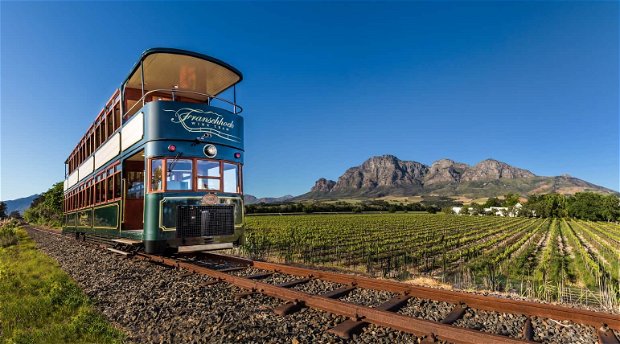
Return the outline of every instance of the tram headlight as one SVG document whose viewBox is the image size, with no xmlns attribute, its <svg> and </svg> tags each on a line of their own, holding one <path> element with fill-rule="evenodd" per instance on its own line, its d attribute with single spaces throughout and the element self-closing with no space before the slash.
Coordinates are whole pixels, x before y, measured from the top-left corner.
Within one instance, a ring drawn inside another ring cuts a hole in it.
<svg viewBox="0 0 620 344">
<path fill-rule="evenodd" d="M 217 154 L 217 149 L 215 145 L 209 144 L 204 147 L 203 151 L 206 156 L 210 158 L 214 158 Z"/>
</svg>

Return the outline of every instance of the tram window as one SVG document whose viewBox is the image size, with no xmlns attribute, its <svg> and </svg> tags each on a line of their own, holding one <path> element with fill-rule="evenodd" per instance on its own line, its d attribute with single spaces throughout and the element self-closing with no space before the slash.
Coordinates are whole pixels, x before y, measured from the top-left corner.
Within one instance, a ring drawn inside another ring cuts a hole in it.
<svg viewBox="0 0 620 344">
<path fill-rule="evenodd" d="M 197 186 L 198 190 L 220 190 L 220 179 L 218 178 L 204 178 L 198 177 L 197 180 Z"/>
<path fill-rule="evenodd" d="M 237 177 L 238 175 L 238 170 L 237 165 L 233 164 L 225 163 L 223 164 L 224 176 L 224 187 L 222 191 L 232 193 L 238 193 L 238 181 Z"/>
<path fill-rule="evenodd" d="M 97 182 L 95 186 L 95 204 L 100 203 L 101 201 L 101 183 L 99 182 Z"/>
<path fill-rule="evenodd" d="M 92 204 L 92 196 L 93 190 L 92 185 L 93 184 L 89 183 L 87 189 L 86 187 L 87 195 L 87 206 L 91 206 Z"/>
<path fill-rule="evenodd" d="M 121 123 L 120 110 L 120 105 L 117 103 L 114 107 L 113 111 L 114 113 L 114 128 L 115 130 L 119 128 Z"/>
<path fill-rule="evenodd" d="M 89 155 L 93 153 L 94 151 L 94 133 L 91 129 L 91 132 L 89 134 L 89 150 L 90 154 Z"/>
<path fill-rule="evenodd" d="M 113 115 L 112 111 L 111 111 L 106 114 L 107 132 L 107 137 L 111 136 L 114 130 Z"/>
<path fill-rule="evenodd" d="M 186 159 L 168 159 L 166 167 L 167 167 L 166 180 L 167 190 L 193 190 L 193 185 L 192 181 L 193 167 L 192 160 Z"/>
<path fill-rule="evenodd" d="M 106 180 L 107 187 L 107 191 L 106 196 L 108 201 L 112 200 L 114 198 L 113 195 L 113 185 L 114 187 L 113 180 L 113 176 L 109 176 Z"/>
<path fill-rule="evenodd" d="M 121 196 L 121 178 L 120 173 L 117 173 L 113 175 L 114 181 L 114 198 L 120 198 Z"/>
<path fill-rule="evenodd" d="M 220 166 L 219 162 L 214 161 L 202 160 L 198 160 L 197 163 L 197 176 L 204 177 L 220 177 Z"/>
<path fill-rule="evenodd" d="M 160 159 L 155 159 L 151 160 L 151 181 L 150 183 L 151 191 L 160 191 L 163 189 L 162 180 L 162 160 Z"/>
<path fill-rule="evenodd" d="M 144 174 L 142 171 L 138 172 L 131 172 L 131 171 L 127 173 L 127 198 L 132 199 L 139 199 L 143 198 L 144 194 Z"/>
<path fill-rule="evenodd" d="M 96 150 L 99 146 L 101 141 L 99 140 L 101 139 L 100 134 L 100 127 L 98 124 L 95 129 L 95 148 Z"/>
</svg>

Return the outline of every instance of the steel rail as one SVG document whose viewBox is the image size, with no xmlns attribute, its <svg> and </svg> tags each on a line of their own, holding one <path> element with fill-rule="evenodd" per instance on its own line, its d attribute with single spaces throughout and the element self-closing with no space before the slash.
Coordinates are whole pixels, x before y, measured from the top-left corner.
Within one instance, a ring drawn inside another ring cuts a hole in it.
<svg viewBox="0 0 620 344">
<path fill-rule="evenodd" d="M 413 318 L 408 316 L 359 305 L 352 304 L 318 295 L 314 295 L 246 278 L 211 269 L 188 262 L 181 261 L 177 259 L 139 253 L 135 257 L 171 267 L 180 268 L 212 277 L 216 279 L 230 283 L 239 287 L 257 292 L 280 299 L 302 304 L 309 307 L 390 328 L 413 334 L 420 337 L 426 336 L 456 343 L 470 344 L 489 343 L 524 343 L 525 341 L 469 329 L 456 327 L 427 320 Z"/>
<path fill-rule="evenodd" d="M 489 311 L 536 316 L 558 320 L 567 320 L 597 328 L 604 326 L 620 331 L 620 315 L 613 314 L 527 301 L 507 299 L 439 289 L 412 285 L 400 282 L 376 279 L 360 276 L 337 273 L 333 272 L 259 261 L 245 260 L 255 268 L 273 271 L 305 277 L 311 276 L 315 278 L 337 283 L 353 285 L 363 288 L 387 291 L 422 298 L 448 302 L 456 304 L 464 303 L 472 308 Z M 202 253 L 206 256 L 223 259 L 230 256 L 211 253 Z M 238 256 L 230 259 L 239 260 Z"/>
</svg>

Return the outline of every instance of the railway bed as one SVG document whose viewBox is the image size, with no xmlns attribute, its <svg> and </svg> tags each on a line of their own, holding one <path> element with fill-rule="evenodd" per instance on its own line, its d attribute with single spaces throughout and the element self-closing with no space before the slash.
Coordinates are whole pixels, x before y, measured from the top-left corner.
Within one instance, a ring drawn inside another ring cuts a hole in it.
<svg viewBox="0 0 620 344">
<path fill-rule="evenodd" d="M 614 333 L 620 330 L 620 316 L 611 314 L 545 304 L 422 287 L 392 281 L 375 279 L 301 267 L 256 261 L 210 253 L 165 257 L 125 251 L 127 256 L 187 271 L 187 274 L 202 274 L 211 278 L 206 287 L 229 283 L 243 289 L 236 295 L 237 299 L 252 297 L 261 294 L 282 300 L 281 304 L 271 307 L 278 316 L 290 317 L 308 307 L 340 316 L 340 321 L 328 331 L 343 338 L 351 338 L 371 324 L 412 334 L 419 340 L 461 343 L 560 342 L 581 342 L 620 343 Z M 94 244 L 106 246 L 99 241 Z"/>
</svg>

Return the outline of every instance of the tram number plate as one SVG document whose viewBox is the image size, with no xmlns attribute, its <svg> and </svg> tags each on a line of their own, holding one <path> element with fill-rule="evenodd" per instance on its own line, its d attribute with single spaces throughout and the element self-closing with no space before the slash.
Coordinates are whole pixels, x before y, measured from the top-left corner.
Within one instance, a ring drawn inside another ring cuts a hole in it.
<svg viewBox="0 0 620 344">
<path fill-rule="evenodd" d="M 213 205 L 218 204 L 219 199 L 218 198 L 215 194 L 207 194 L 202 197 L 201 202 L 202 205 Z"/>
</svg>

